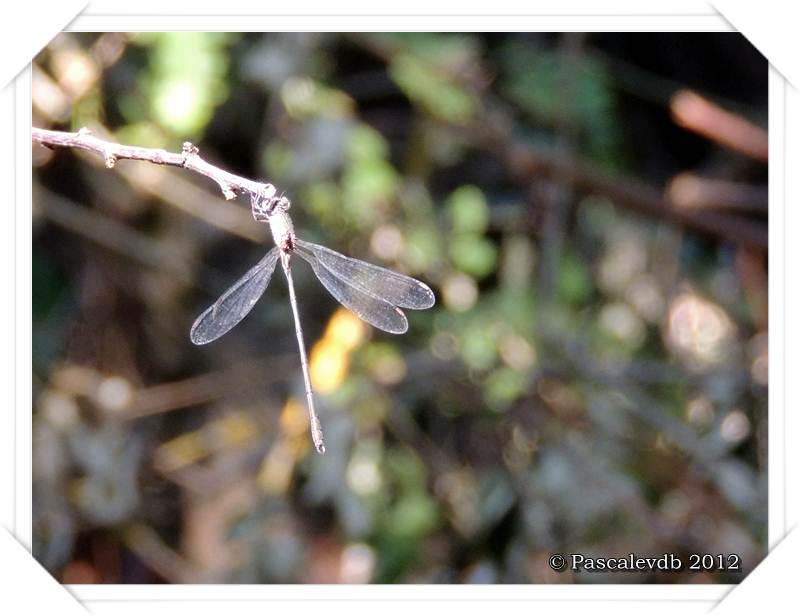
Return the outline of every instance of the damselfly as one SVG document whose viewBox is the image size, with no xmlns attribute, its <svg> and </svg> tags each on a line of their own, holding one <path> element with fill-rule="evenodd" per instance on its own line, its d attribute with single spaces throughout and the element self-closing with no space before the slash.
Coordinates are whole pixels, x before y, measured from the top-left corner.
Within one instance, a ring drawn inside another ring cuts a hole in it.
<svg viewBox="0 0 800 616">
<path fill-rule="evenodd" d="M 257 221 L 269 223 L 276 246 L 195 320 L 190 332 L 191 341 L 197 345 L 203 345 L 219 338 L 241 321 L 250 311 L 266 289 L 279 259 L 287 280 L 305 386 L 312 439 L 318 452 L 323 454 L 325 449 L 322 429 L 315 410 L 306 354 L 291 271 L 291 256 L 296 253 L 309 264 L 319 280 L 335 299 L 366 322 L 386 332 L 400 334 L 408 330 L 408 322 L 401 308 L 414 309 L 428 309 L 435 304 L 434 294 L 428 286 L 413 278 L 338 253 L 322 246 L 296 238 L 288 210 L 291 202 L 284 196 L 276 197 L 274 187 L 269 185 L 262 194 L 252 196 L 253 215 Z"/>
</svg>

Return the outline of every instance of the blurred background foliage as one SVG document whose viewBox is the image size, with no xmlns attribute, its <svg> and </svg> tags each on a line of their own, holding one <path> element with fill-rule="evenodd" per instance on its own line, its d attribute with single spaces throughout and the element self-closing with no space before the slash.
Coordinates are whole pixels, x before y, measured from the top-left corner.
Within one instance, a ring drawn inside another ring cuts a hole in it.
<svg viewBox="0 0 800 616">
<path fill-rule="evenodd" d="M 34 554 L 59 580 L 72 583 L 239 582 L 601 583 L 606 582 L 714 583 L 739 581 L 765 555 L 767 511 L 766 61 L 738 34 L 340 34 L 101 33 L 60 35 L 33 62 L 33 124 L 72 131 L 84 126 L 113 141 L 178 151 L 185 139 L 197 144 L 204 158 L 236 174 L 272 182 L 292 198 L 294 221 L 302 237 L 428 281 L 438 295 L 435 309 L 410 313 L 411 331 L 398 338 L 373 330 L 336 305 L 304 266 L 295 275 L 328 453 L 318 457 L 311 446 L 286 288 L 279 276 L 246 321 L 207 348 L 190 345 L 187 331 L 196 315 L 263 255 L 271 240 L 244 202 L 226 202 L 209 180 L 186 172 L 128 160 L 107 171 L 98 157 L 34 146 L 33 240 Z M 553 573 L 546 562 L 554 551 L 594 556 L 740 553 L 743 571 L 649 574 Z"/>
</svg>

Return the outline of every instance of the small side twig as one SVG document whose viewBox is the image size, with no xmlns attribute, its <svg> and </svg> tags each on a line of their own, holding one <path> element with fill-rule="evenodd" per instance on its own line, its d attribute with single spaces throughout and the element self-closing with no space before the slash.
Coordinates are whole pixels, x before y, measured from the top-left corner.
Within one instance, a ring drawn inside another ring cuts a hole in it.
<svg viewBox="0 0 800 616">
<path fill-rule="evenodd" d="M 161 149 L 122 145 L 101 139 L 93 135 L 89 129 L 83 128 L 76 133 L 61 132 L 32 127 L 32 140 L 47 147 L 66 147 L 82 149 L 95 153 L 103 157 L 107 168 L 113 168 L 118 160 L 125 159 L 147 161 L 155 164 L 181 167 L 205 176 L 215 181 L 228 201 L 234 198 L 241 193 L 248 193 L 253 197 L 270 198 L 275 195 L 276 189 L 272 184 L 257 182 L 225 171 L 200 158 L 198 148 L 190 142 L 184 142 L 181 153 L 174 153 Z"/>
</svg>

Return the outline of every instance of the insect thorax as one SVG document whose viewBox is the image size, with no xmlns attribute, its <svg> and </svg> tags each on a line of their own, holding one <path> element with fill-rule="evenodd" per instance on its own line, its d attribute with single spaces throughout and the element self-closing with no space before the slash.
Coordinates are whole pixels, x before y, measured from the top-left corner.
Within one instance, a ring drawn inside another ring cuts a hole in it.
<svg viewBox="0 0 800 616">
<path fill-rule="evenodd" d="M 252 212 L 255 220 L 269 223 L 275 244 L 282 252 L 287 253 L 295 250 L 295 238 L 292 221 L 287 213 L 292 203 L 283 195 L 275 196 L 275 188 L 268 184 L 268 189 L 257 194 L 251 194 Z"/>
<path fill-rule="evenodd" d="M 292 222 L 287 212 L 281 208 L 276 208 L 268 219 L 275 244 L 281 251 L 286 252 L 294 250 L 295 246 L 295 236 Z"/>
</svg>

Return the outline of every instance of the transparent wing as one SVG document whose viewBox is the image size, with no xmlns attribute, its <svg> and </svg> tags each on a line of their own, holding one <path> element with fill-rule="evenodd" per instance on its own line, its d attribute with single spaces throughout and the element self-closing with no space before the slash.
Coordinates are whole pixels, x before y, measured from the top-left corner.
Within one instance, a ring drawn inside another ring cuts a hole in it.
<svg viewBox="0 0 800 616">
<path fill-rule="evenodd" d="M 408 322 L 403 312 L 387 301 L 364 292 L 346 280 L 335 275 L 318 257 L 315 253 L 308 250 L 303 246 L 298 245 L 296 253 L 309 263 L 320 281 L 336 300 L 356 314 L 360 318 L 366 322 L 386 332 L 398 334 L 405 333 L 408 329 Z"/>
<path fill-rule="evenodd" d="M 229 331 L 247 315 L 266 289 L 279 257 L 279 251 L 277 247 L 269 251 L 266 256 L 243 276 L 232 286 L 212 305 L 203 312 L 195 321 L 190 331 L 190 340 L 197 345 L 202 345 L 211 342 Z"/>
<path fill-rule="evenodd" d="M 322 265 L 337 278 L 345 280 L 351 286 L 373 297 L 384 300 L 395 306 L 413 309 L 423 309 L 432 307 L 435 302 L 434 294 L 428 286 L 418 280 L 378 266 L 343 255 L 325 247 L 298 239 L 296 243 L 302 249 L 314 254 Z"/>
</svg>

